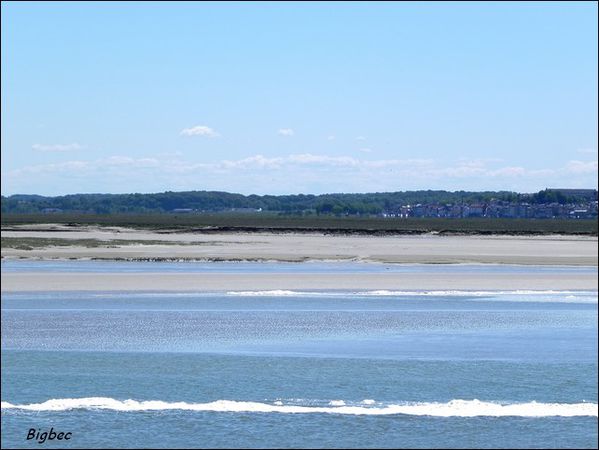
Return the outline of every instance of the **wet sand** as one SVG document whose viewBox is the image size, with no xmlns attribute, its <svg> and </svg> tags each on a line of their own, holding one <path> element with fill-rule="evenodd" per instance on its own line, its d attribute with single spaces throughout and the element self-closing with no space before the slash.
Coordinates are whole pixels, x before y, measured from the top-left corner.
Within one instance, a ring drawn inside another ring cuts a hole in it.
<svg viewBox="0 0 599 450">
<path fill-rule="evenodd" d="M 149 274 L 131 273 L 2 273 L 2 291 L 7 292 L 30 291 L 63 291 L 67 290 L 98 291 L 184 291 L 285 290 L 326 290 L 330 289 L 373 290 L 532 290 L 598 290 L 597 275 L 573 274 L 486 274 L 476 273 L 456 274 L 434 273 L 402 273 L 318 274 L 263 274 L 247 274 L 215 273 L 206 274 L 190 273 L 153 273 Z"/>
<path fill-rule="evenodd" d="M 408 236 L 346 236 L 315 234 L 231 233 L 210 234 L 202 233 L 167 233 L 128 229 L 83 227 L 72 232 L 59 228 L 52 231 L 2 231 L 2 237 L 71 239 L 75 245 L 77 239 L 93 239 L 112 242 L 95 247 L 71 246 L 53 246 L 28 250 L 2 248 L 2 258 L 22 259 L 183 260 L 222 261 L 349 261 L 422 264 L 447 264 L 451 263 L 594 266 L 598 264 L 598 242 L 596 237 L 560 236 L 446 236 L 430 235 Z M 434 290 L 456 289 L 468 290 L 598 290 L 597 274 L 523 272 L 518 274 L 466 272 L 457 274 L 437 273 L 429 267 L 426 274 L 410 273 L 369 273 L 347 274 L 307 273 L 296 274 L 166 273 L 1 273 L 3 292 L 70 290 L 181 291 L 267 290 L 277 289 Z M 135 241 L 132 245 L 115 244 L 116 240 Z M 142 243 L 149 240 L 162 241 L 159 245 Z"/>
<path fill-rule="evenodd" d="M 2 258 L 62 259 L 151 260 L 175 260 L 254 261 L 258 260 L 289 261 L 324 260 L 380 262 L 387 263 L 428 263 L 433 264 L 458 263 L 560 265 L 577 265 L 598 266 L 598 242 L 596 237 L 562 236 L 441 236 L 432 234 L 413 236 L 348 236 L 313 234 L 229 233 L 212 234 L 204 233 L 171 233 L 126 229 L 94 229 L 89 226 L 74 231 L 2 231 L 2 237 L 70 239 L 75 243 L 79 239 L 96 239 L 102 245 L 89 248 L 81 246 L 58 246 L 28 250 L 2 248 Z M 158 246 L 155 242 L 148 245 L 142 241 L 161 241 Z M 130 245 L 121 245 L 124 241 L 136 241 Z"/>
</svg>

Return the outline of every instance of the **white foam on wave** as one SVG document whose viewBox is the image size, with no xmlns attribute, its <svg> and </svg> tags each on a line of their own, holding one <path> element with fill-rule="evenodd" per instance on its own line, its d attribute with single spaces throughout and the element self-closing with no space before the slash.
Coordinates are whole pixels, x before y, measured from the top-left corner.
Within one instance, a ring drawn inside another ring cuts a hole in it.
<svg viewBox="0 0 599 450">
<path fill-rule="evenodd" d="M 346 405 L 345 401 L 341 400 L 333 400 L 329 402 L 330 407 L 331 406 L 344 406 Z"/>
<path fill-rule="evenodd" d="M 227 291 L 227 295 L 244 297 L 249 296 L 256 297 L 260 296 L 271 297 L 330 297 L 349 296 L 384 297 L 402 296 L 431 297 L 491 297 L 496 300 L 501 299 L 521 301 L 583 303 L 597 303 L 598 295 L 597 291 L 567 291 L 545 290 L 500 290 L 494 291 L 488 290 L 482 291 L 454 290 L 424 290 L 420 291 L 412 290 L 382 290 L 360 291 L 304 291 L 282 290 L 258 290 L 256 291 Z M 515 295 L 519 297 L 514 299 Z"/>
<path fill-rule="evenodd" d="M 264 291 L 231 291 L 227 292 L 227 295 L 238 296 L 296 296 L 309 295 L 314 293 L 305 292 L 301 292 L 288 290 L 266 290 Z"/>
<path fill-rule="evenodd" d="M 458 290 L 403 291 L 401 290 L 376 290 L 372 291 L 365 291 L 361 293 L 362 295 L 385 296 L 473 296 L 483 296 L 506 295 L 567 295 L 567 298 L 574 298 L 575 295 L 596 296 L 598 292 L 588 291 L 567 291 L 545 290 L 482 290 L 478 291 Z"/>
<path fill-rule="evenodd" d="M 408 296 L 423 297 L 478 297 L 487 301 L 511 302 L 526 303 L 532 302 L 537 303 L 541 303 L 598 304 L 598 293 L 587 291 L 559 291 L 547 290 L 543 291 L 529 290 L 497 291 L 467 291 L 459 290 L 415 291 L 400 291 L 378 290 L 365 292 L 361 295 L 367 296 L 394 297 Z"/>
<path fill-rule="evenodd" d="M 122 400 L 100 397 L 89 398 L 78 398 L 52 399 L 42 403 L 17 405 L 6 402 L 1 403 L 2 410 L 47 411 L 65 411 L 75 409 L 90 409 L 109 410 L 126 412 L 180 410 L 211 412 L 248 413 L 273 413 L 306 414 L 311 413 L 353 415 L 404 415 L 446 417 L 474 417 L 481 416 L 504 417 L 508 416 L 525 417 L 546 417 L 557 416 L 568 417 L 585 416 L 598 417 L 598 405 L 594 403 L 577 403 L 573 404 L 557 403 L 540 403 L 534 402 L 505 404 L 475 400 L 452 400 L 446 403 L 429 402 L 388 404 L 380 407 L 353 406 L 339 400 L 330 402 L 328 406 L 314 406 L 286 405 L 279 401 L 274 404 L 242 401 L 220 400 L 204 403 Z"/>
</svg>

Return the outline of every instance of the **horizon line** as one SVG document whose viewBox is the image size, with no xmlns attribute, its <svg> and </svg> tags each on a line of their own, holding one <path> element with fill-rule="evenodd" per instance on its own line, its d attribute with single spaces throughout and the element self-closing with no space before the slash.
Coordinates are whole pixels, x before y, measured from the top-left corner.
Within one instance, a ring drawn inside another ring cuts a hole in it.
<svg viewBox="0 0 599 450">
<path fill-rule="evenodd" d="M 33 196 L 49 198 L 81 195 L 151 195 L 171 193 L 175 194 L 182 193 L 195 193 L 199 192 L 214 193 L 222 193 L 234 195 L 241 195 L 245 197 L 252 196 L 257 196 L 262 197 L 269 196 L 273 197 L 290 196 L 299 196 L 348 195 L 388 194 L 393 193 L 426 192 L 443 192 L 456 194 L 460 192 L 469 193 L 512 193 L 522 195 L 530 195 L 545 191 L 598 191 L 596 187 L 589 188 L 573 187 L 546 187 L 546 188 L 531 192 L 522 192 L 511 190 L 463 190 L 427 189 L 409 190 L 387 191 L 353 192 L 329 192 L 316 194 L 314 193 L 300 193 L 294 194 L 290 193 L 282 194 L 258 194 L 254 193 L 246 194 L 235 192 L 220 190 L 191 190 L 173 191 L 169 190 L 156 192 L 123 192 L 119 193 L 97 192 L 81 192 L 53 195 L 48 195 L 32 193 L 18 193 L 6 195 L 0 193 L 0 197 L 7 198 L 18 196 Z"/>
</svg>

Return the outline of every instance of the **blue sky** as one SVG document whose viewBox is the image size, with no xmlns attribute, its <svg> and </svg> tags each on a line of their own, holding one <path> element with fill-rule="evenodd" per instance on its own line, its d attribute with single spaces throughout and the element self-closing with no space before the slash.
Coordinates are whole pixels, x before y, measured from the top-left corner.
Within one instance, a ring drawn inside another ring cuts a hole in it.
<svg viewBox="0 0 599 450">
<path fill-rule="evenodd" d="M 48 195 L 93 192 L 158 192 L 168 190 L 214 190 L 263 194 L 394 191 L 420 189 L 537 191 L 546 187 L 597 187 L 598 107 L 597 2 L 473 3 L 344 3 L 38 2 L 2 2 L 2 194 L 29 193 Z"/>
</svg>

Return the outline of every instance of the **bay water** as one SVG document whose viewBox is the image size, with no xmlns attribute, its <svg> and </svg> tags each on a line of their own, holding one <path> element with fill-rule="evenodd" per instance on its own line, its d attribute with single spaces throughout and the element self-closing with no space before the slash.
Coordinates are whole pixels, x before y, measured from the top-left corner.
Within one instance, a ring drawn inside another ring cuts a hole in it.
<svg viewBox="0 0 599 450">
<path fill-rule="evenodd" d="M 402 448 L 597 448 L 597 291 L 511 291 L 508 286 L 498 291 L 349 291 L 340 286 L 338 290 L 183 292 L 27 292 L 2 294 L 2 447 L 153 448 Z M 367 271 L 450 271 L 510 271 L 517 273 L 541 271 L 597 273 L 597 267 L 445 266 L 350 264 L 213 263 L 41 262 L 2 262 L 2 271 L 74 271 L 107 272 L 204 271 L 256 273 L 322 271 L 360 273 Z M 49 430 L 70 434 L 68 440 L 40 439 Z"/>
</svg>

